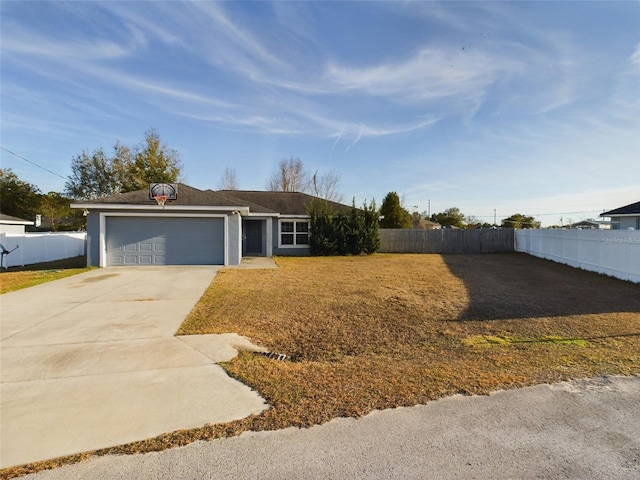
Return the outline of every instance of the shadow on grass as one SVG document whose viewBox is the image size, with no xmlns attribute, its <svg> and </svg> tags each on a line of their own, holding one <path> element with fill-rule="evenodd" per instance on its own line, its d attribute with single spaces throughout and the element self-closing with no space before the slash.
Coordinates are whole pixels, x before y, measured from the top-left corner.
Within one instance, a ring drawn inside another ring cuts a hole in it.
<svg viewBox="0 0 640 480">
<path fill-rule="evenodd" d="M 2 269 L 2 272 L 36 271 L 45 270 L 60 270 L 81 268 L 85 268 L 87 265 L 87 259 L 86 255 L 54 261 L 21 266 L 10 267 L 6 269 Z"/>
<path fill-rule="evenodd" d="M 471 255 L 444 255 L 443 258 L 452 274 L 463 281 L 469 296 L 469 307 L 459 316 L 458 321 L 490 320 L 555 317 L 573 315 L 616 313 L 640 313 L 640 285 L 519 253 Z"/>
</svg>

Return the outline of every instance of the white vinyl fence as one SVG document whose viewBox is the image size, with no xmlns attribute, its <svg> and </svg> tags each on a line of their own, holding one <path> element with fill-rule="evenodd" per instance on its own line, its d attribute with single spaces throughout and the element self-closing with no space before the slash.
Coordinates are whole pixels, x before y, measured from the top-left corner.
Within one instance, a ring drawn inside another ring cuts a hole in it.
<svg viewBox="0 0 640 480">
<path fill-rule="evenodd" d="M 515 250 L 575 267 L 600 273 L 631 281 L 640 284 L 640 230 L 584 230 L 574 229 L 566 230 L 544 229 L 515 230 Z"/>
<path fill-rule="evenodd" d="M 11 253 L 4 257 L 4 267 L 29 265 L 37 263 L 76 257 L 86 254 L 86 232 L 65 232 L 61 233 L 36 233 L 14 234 L 0 234 L 0 244 Z"/>
</svg>

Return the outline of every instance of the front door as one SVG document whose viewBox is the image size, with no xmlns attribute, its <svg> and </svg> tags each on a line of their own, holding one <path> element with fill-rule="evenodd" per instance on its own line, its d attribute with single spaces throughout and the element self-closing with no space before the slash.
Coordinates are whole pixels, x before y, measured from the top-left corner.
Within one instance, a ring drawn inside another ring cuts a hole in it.
<svg viewBox="0 0 640 480">
<path fill-rule="evenodd" d="M 244 225 L 244 233 L 245 237 L 244 248 L 244 256 L 254 255 L 258 256 L 263 255 L 263 238 L 262 230 L 263 220 L 245 220 Z"/>
</svg>

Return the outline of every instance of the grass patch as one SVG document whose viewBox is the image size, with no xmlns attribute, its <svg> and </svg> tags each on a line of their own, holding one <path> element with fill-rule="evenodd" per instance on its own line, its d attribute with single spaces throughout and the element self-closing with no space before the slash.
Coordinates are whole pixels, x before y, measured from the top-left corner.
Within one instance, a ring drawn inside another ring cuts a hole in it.
<svg viewBox="0 0 640 480">
<path fill-rule="evenodd" d="M 81 256 L 73 258 L 18 267 L 11 267 L 0 271 L 0 294 L 11 292 L 77 274 L 85 272 L 91 269 L 86 266 L 86 256 Z"/>
<path fill-rule="evenodd" d="M 151 439 L 93 453 L 97 454 L 125 454 L 162 450 L 196 441 L 235 435 L 248 430 L 274 430 L 292 426 L 307 427 L 339 417 L 359 417 L 374 410 L 419 404 L 458 393 L 485 394 L 497 390 L 606 374 L 629 375 L 640 374 L 640 286 L 520 254 L 480 255 L 377 255 L 366 257 L 277 258 L 278 270 L 232 270 L 222 270 L 180 328 L 179 334 L 239 333 L 274 352 L 288 355 L 293 361 L 277 361 L 245 352 L 222 366 L 231 375 L 258 391 L 272 407 L 259 415 L 242 420 L 170 433 Z M 21 474 L 87 458 L 83 454 L 11 470 Z"/>
</svg>

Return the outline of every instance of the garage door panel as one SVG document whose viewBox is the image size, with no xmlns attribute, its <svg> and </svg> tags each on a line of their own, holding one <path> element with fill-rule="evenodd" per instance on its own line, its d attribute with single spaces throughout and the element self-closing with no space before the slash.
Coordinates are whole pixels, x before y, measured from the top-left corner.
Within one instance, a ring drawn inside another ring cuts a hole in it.
<svg viewBox="0 0 640 480">
<path fill-rule="evenodd" d="M 107 265 L 183 265 L 224 264 L 224 221 L 220 218 L 204 218 L 174 217 L 170 218 L 148 217 L 119 217 L 115 216 L 106 218 L 106 231 Z"/>
</svg>

